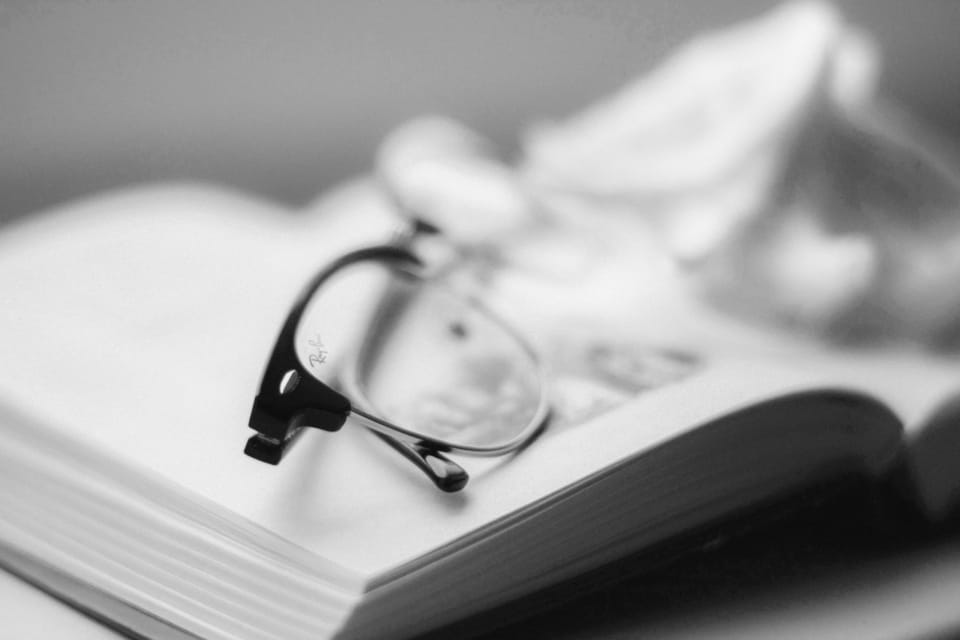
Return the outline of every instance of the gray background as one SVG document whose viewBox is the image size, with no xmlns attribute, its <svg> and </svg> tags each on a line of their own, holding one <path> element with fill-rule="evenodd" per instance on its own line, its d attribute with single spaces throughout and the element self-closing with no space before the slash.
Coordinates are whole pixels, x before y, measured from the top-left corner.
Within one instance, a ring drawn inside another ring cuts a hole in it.
<svg viewBox="0 0 960 640">
<path fill-rule="evenodd" d="M 368 167 L 377 141 L 398 121 L 427 111 L 453 115 L 496 139 L 508 154 L 519 130 L 539 116 L 565 115 L 655 65 L 669 49 L 704 27 L 730 24 L 776 3 L 761 0 L 588 2 L 567 0 L 367 2 L 239 2 L 226 0 L 184 2 L 92 0 L 68 2 L 0 0 L 0 217 L 8 217 L 78 195 L 127 183 L 167 179 L 191 179 L 223 182 L 295 204 L 309 198 L 325 186 Z M 960 139 L 960 35 L 960 2 L 841 1 L 848 16 L 878 34 L 888 58 L 885 87 L 946 132 L 946 140 Z"/>
</svg>

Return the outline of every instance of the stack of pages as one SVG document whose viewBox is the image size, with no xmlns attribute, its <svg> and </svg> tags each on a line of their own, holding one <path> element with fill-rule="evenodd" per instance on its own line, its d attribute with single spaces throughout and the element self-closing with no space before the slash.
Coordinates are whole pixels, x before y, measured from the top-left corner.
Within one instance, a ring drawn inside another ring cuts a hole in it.
<svg viewBox="0 0 960 640">
<path fill-rule="evenodd" d="M 676 285 L 651 287 L 649 312 L 630 321 L 629 340 L 608 330 L 581 330 L 555 346 L 554 419 L 530 446 L 504 459 L 459 459 L 471 472 L 471 482 L 461 493 L 443 494 L 363 428 L 350 422 L 338 433 L 310 432 L 279 467 L 267 466 L 242 454 L 251 402 L 275 336 L 299 287 L 314 270 L 344 250 L 382 239 L 394 221 L 374 191 L 362 183 L 341 190 L 309 213 L 293 214 L 245 196 L 196 187 L 161 187 L 111 194 L 61 208 L 7 229 L 0 238 L 0 356 L 5 364 L 0 373 L 0 563 L 105 620 L 136 633 L 228 638 L 407 637 L 485 612 L 629 555 L 687 536 L 851 474 L 881 481 L 896 472 L 919 507 L 933 519 L 950 512 L 960 481 L 953 464 L 960 436 L 946 399 L 958 386 L 954 366 L 907 349 L 840 354 L 797 338 L 747 327 L 700 307 Z"/>
</svg>

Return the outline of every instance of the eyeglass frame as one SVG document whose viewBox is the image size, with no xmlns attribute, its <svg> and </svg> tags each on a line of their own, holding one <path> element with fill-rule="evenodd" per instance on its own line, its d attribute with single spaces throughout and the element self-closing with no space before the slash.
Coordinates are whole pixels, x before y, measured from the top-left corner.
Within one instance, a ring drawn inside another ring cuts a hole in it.
<svg viewBox="0 0 960 640">
<path fill-rule="evenodd" d="M 297 353 L 295 338 L 305 311 L 325 283 L 345 268 L 364 262 L 379 262 L 405 275 L 434 286 L 439 284 L 427 278 L 425 262 L 413 251 L 418 238 L 441 233 L 434 225 L 415 219 L 392 242 L 354 250 L 338 258 L 311 277 L 296 297 L 276 340 L 252 406 L 248 426 L 258 432 L 249 438 L 244 449 L 244 454 L 266 463 L 277 465 L 308 427 L 331 432 L 339 431 L 351 416 L 418 467 L 440 489 L 446 492 L 459 491 L 466 486 L 469 476 L 465 469 L 443 454 L 450 453 L 472 456 L 503 456 L 521 449 L 534 439 L 547 423 L 550 412 L 547 389 L 547 371 L 542 359 L 522 335 L 473 296 L 456 293 L 460 301 L 478 310 L 514 340 L 535 365 L 540 386 L 540 396 L 533 416 L 523 430 L 505 442 L 487 446 L 457 444 L 403 427 L 358 406 L 348 395 L 368 407 L 373 407 L 357 379 L 356 363 L 361 361 L 364 347 L 338 377 L 345 389 L 340 391 L 315 377 L 302 363 Z M 373 327 L 380 321 L 381 308 L 370 322 Z"/>
</svg>

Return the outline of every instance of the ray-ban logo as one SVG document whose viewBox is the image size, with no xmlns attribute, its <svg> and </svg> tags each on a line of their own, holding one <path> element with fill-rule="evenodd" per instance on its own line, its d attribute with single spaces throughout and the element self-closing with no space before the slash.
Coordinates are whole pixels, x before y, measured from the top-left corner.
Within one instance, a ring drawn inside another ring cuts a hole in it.
<svg viewBox="0 0 960 640">
<path fill-rule="evenodd" d="M 320 335 L 316 334 L 313 338 L 307 340 L 308 348 L 308 364 L 312 367 L 317 367 L 326 362 L 329 354 L 328 350 L 321 339 Z"/>
</svg>

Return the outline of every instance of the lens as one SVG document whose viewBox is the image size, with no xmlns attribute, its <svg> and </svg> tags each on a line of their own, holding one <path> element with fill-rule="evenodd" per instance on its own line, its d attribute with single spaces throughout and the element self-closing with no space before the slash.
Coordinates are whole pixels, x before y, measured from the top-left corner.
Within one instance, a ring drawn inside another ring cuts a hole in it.
<svg viewBox="0 0 960 640">
<path fill-rule="evenodd" d="M 532 431 L 544 415 L 544 380 L 535 356 L 520 337 L 478 303 L 450 291 L 444 286 L 382 264 L 363 264 L 344 269 L 323 286 L 309 304 L 296 339 L 300 361 L 318 377 L 337 374 L 332 386 L 339 386 L 359 408 L 422 437 L 479 452 L 508 446 Z"/>
<path fill-rule="evenodd" d="M 372 331 L 360 354 L 357 371 L 357 383 L 371 408 L 393 422 L 429 437 L 459 446 L 480 447 L 499 447 L 517 438 L 537 419 L 543 393 L 540 371 L 533 355 L 520 339 L 482 307 L 435 284 L 429 284 L 412 277 L 395 274 L 389 281 Z"/>
</svg>

